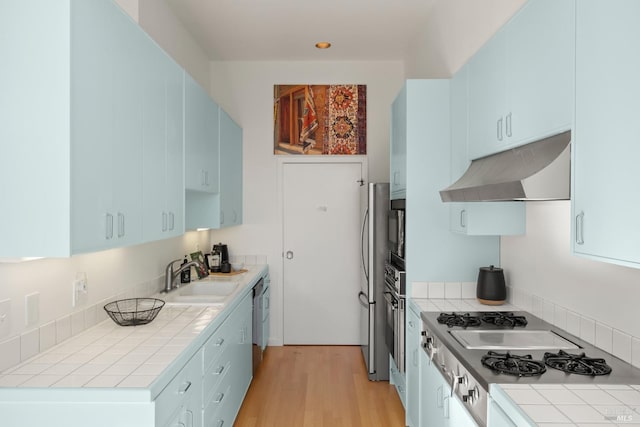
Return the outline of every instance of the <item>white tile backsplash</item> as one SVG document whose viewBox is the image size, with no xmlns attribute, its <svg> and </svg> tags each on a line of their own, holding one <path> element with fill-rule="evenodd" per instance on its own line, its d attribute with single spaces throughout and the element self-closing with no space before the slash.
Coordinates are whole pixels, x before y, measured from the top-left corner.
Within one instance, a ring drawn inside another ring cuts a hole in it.
<svg viewBox="0 0 640 427">
<path fill-rule="evenodd" d="M 614 329 L 612 335 L 612 353 L 626 362 L 631 363 L 632 361 L 632 338 L 631 336 L 620 331 Z"/>
<path fill-rule="evenodd" d="M 545 300 L 543 302 L 543 316 L 542 318 L 546 321 L 552 324 L 554 324 L 555 316 L 555 303 L 554 305 L 551 301 Z"/>
<path fill-rule="evenodd" d="M 586 341 L 591 344 L 595 344 L 595 321 L 592 319 L 581 317 L 580 322 L 580 338 Z"/>
<path fill-rule="evenodd" d="M 552 323 L 558 327 L 566 330 L 567 322 L 567 310 L 564 308 L 556 305 L 554 311 L 554 320 Z"/>
<path fill-rule="evenodd" d="M 538 317 L 543 318 L 544 314 L 544 301 L 543 299 L 539 297 L 534 295 L 531 299 L 532 299 L 532 303 L 531 310 L 532 314 L 533 314 Z"/>
<path fill-rule="evenodd" d="M 444 285 L 445 298 L 448 299 L 460 299 L 461 297 L 461 283 L 457 282 L 446 282 Z"/>
<path fill-rule="evenodd" d="M 476 298 L 476 291 L 477 283 L 475 282 L 464 282 L 462 283 L 461 284 L 461 296 L 463 299 L 467 299 Z"/>
<path fill-rule="evenodd" d="M 20 342 L 20 337 L 15 337 L 0 343 L 0 372 L 5 370 L 20 363 L 20 353 L 21 349 Z"/>
<path fill-rule="evenodd" d="M 40 332 L 39 336 L 40 340 L 40 351 L 42 352 L 52 347 L 56 344 L 56 324 L 55 320 L 45 324 L 40 327 Z"/>
<path fill-rule="evenodd" d="M 20 336 L 21 356 L 21 361 L 26 360 L 38 354 L 40 344 L 39 329 L 36 328 L 30 331 L 24 333 Z"/>
<path fill-rule="evenodd" d="M 57 343 L 60 343 L 72 336 L 71 335 L 71 314 L 63 317 L 56 320 L 56 335 Z"/>
<path fill-rule="evenodd" d="M 429 296 L 427 296 L 431 299 L 444 299 L 445 297 L 444 286 L 444 282 L 429 282 Z"/>
<path fill-rule="evenodd" d="M 567 309 L 567 326 L 566 330 L 570 333 L 576 336 L 580 337 L 580 327 L 581 317 L 576 313 Z"/>
<path fill-rule="evenodd" d="M 632 342 L 632 362 L 633 366 L 640 368 L 640 339 L 636 337 L 633 337 Z"/>
<path fill-rule="evenodd" d="M 613 338 L 613 329 L 601 323 L 596 322 L 595 329 L 595 345 L 600 348 L 610 353 L 612 352 Z"/>
<path fill-rule="evenodd" d="M 428 298 L 428 283 L 426 282 L 412 282 L 411 287 L 412 298 Z"/>
</svg>

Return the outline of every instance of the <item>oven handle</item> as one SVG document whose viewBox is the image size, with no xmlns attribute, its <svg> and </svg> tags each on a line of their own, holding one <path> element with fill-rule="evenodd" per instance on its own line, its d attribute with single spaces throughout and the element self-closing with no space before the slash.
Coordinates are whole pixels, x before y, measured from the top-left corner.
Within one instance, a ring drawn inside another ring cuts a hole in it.
<svg viewBox="0 0 640 427">
<path fill-rule="evenodd" d="M 397 309 L 398 304 L 397 299 L 395 299 L 392 293 L 388 291 L 384 291 L 384 297 L 387 302 L 391 307 L 392 311 L 396 311 Z"/>
</svg>

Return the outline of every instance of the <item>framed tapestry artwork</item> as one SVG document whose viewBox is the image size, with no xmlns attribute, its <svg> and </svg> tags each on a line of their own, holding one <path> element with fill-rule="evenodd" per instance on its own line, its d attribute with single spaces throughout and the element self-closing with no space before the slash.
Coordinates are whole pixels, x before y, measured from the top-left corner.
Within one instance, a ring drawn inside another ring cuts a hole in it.
<svg viewBox="0 0 640 427">
<path fill-rule="evenodd" d="M 366 85 L 343 84 L 341 85 L 274 85 L 274 155 L 366 155 Z"/>
</svg>

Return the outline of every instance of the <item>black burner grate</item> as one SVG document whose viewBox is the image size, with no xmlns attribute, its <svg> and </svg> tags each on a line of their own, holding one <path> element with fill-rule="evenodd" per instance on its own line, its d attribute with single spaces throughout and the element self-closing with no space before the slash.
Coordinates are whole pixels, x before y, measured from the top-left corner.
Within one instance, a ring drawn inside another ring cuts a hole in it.
<svg viewBox="0 0 640 427">
<path fill-rule="evenodd" d="M 474 327 L 482 325 L 479 316 L 473 316 L 468 313 L 461 314 L 459 313 L 441 313 L 437 319 L 438 323 L 448 325 L 446 326 L 452 327 L 456 326 L 463 327 Z"/>
<path fill-rule="evenodd" d="M 574 354 L 567 353 L 560 349 L 558 353 L 554 353 L 546 352 L 544 356 L 544 361 L 547 366 L 568 373 L 592 376 L 609 375 L 612 370 L 610 366 L 606 364 L 605 360 L 601 358 L 594 358 L 586 357 L 584 353 Z"/>
<path fill-rule="evenodd" d="M 522 327 L 526 326 L 528 322 L 524 316 L 518 316 L 511 312 L 487 312 L 482 314 L 481 318 L 484 322 L 496 325 L 496 326 L 517 327 Z"/>
<path fill-rule="evenodd" d="M 510 375 L 522 377 L 539 376 L 546 372 L 545 364 L 541 361 L 533 360 L 531 355 L 513 355 L 509 353 L 501 353 L 490 351 L 482 357 L 482 364 L 497 373 L 502 373 Z"/>
</svg>

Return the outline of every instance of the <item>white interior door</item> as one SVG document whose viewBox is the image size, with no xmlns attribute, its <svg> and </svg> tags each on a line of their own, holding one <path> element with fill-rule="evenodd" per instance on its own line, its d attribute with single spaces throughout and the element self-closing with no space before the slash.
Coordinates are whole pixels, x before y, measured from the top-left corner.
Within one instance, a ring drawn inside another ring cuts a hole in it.
<svg viewBox="0 0 640 427">
<path fill-rule="evenodd" d="M 357 295 L 360 289 L 360 195 L 361 163 L 300 163 L 296 164 L 283 164 L 283 178 L 284 286 L 284 344 L 312 344 L 359 345 L 359 304 Z"/>
</svg>

